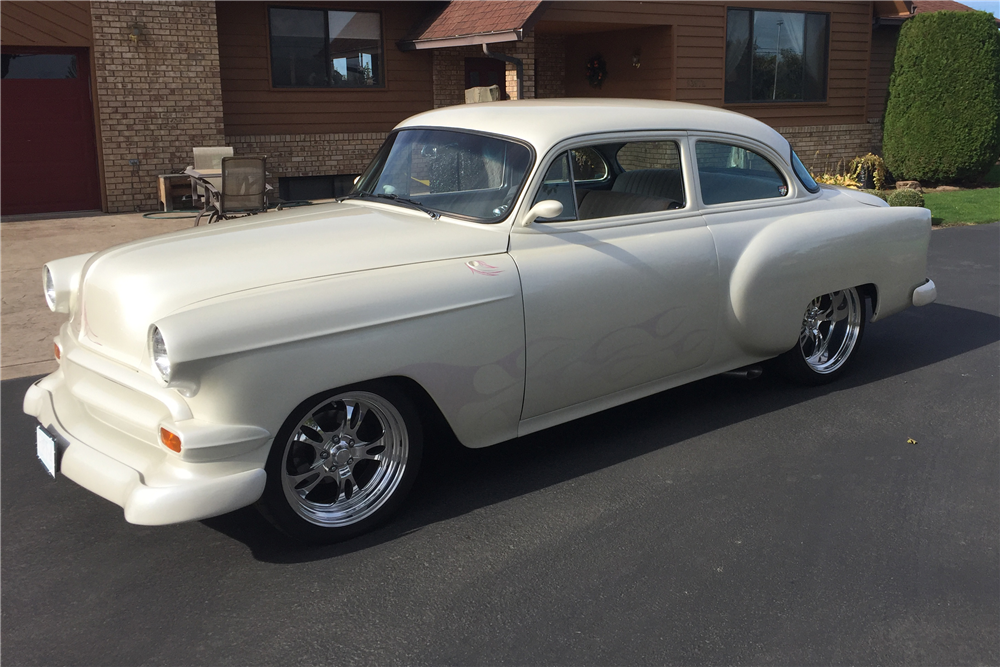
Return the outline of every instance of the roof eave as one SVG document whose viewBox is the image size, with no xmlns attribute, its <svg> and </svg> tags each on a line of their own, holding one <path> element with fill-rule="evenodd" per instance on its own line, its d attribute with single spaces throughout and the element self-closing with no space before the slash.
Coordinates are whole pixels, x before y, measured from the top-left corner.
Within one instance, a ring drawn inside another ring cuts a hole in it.
<svg viewBox="0 0 1000 667">
<path fill-rule="evenodd" d="M 523 29 L 510 30 L 462 35 L 442 38 L 407 40 L 401 40 L 396 43 L 399 50 L 406 51 L 445 48 L 469 46 L 506 42 L 523 41 Z"/>
</svg>

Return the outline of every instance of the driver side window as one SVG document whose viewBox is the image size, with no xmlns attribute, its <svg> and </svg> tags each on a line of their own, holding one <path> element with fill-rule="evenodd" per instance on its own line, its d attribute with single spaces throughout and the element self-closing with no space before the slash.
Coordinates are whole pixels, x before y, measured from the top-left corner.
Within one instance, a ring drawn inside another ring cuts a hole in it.
<svg viewBox="0 0 1000 667">
<path fill-rule="evenodd" d="M 563 213 L 557 218 L 539 218 L 539 222 L 554 222 L 599 219 L 657 212 L 683 208 L 686 202 L 679 148 L 675 140 L 659 141 L 639 141 L 598 144 L 572 149 L 561 154 L 549 165 L 532 205 L 545 200 L 556 200 L 563 204 Z"/>
</svg>

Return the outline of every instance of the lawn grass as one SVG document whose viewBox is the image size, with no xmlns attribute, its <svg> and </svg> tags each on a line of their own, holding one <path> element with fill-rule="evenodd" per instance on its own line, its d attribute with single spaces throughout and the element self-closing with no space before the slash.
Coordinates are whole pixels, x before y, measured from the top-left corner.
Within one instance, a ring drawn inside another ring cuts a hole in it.
<svg viewBox="0 0 1000 667">
<path fill-rule="evenodd" d="M 937 225 L 973 224 L 988 223 L 1000 221 L 1000 188 L 981 189 L 941 192 L 928 192 L 924 194 L 926 208 L 932 211 L 932 224 Z"/>
</svg>

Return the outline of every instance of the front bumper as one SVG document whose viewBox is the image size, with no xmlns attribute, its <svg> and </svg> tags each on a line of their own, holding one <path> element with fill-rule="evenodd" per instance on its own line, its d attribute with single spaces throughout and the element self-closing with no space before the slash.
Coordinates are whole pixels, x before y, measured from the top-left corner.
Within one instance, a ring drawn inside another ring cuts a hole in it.
<svg viewBox="0 0 1000 667">
<path fill-rule="evenodd" d="M 30 387 L 24 398 L 24 412 L 35 417 L 56 440 L 60 455 L 60 472 L 85 488 L 123 507 L 126 520 L 133 524 L 160 525 L 202 519 L 230 512 L 255 502 L 263 492 L 266 477 L 263 469 L 271 439 L 266 430 L 255 427 L 210 424 L 193 419 L 172 421 L 166 408 L 162 422 L 189 436 L 193 448 L 181 457 L 156 442 L 155 431 L 124 422 L 129 416 L 150 417 L 151 397 L 84 369 L 64 356 L 60 369 Z M 224 454 L 228 457 L 213 460 L 212 451 Z M 108 391 L 94 391 L 108 383 Z M 112 385 L 118 396 L 111 395 Z"/>
</svg>

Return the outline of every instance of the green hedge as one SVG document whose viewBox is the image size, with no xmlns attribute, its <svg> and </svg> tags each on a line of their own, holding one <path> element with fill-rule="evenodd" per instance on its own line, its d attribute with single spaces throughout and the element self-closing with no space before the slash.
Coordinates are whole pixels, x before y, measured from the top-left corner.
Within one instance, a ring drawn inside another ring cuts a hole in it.
<svg viewBox="0 0 1000 667">
<path fill-rule="evenodd" d="M 924 183 L 939 183 L 975 179 L 986 173 L 1000 157 L 1000 34 L 992 16 L 984 12 L 957 12 L 944 11 L 915 15 L 903 24 L 898 42 L 884 121 L 884 161 L 896 178 L 918 180 Z"/>
<path fill-rule="evenodd" d="M 909 189 L 898 190 L 890 191 L 885 199 L 890 206 L 907 206 L 924 207 L 924 197 L 919 191 Z"/>
</svg>

